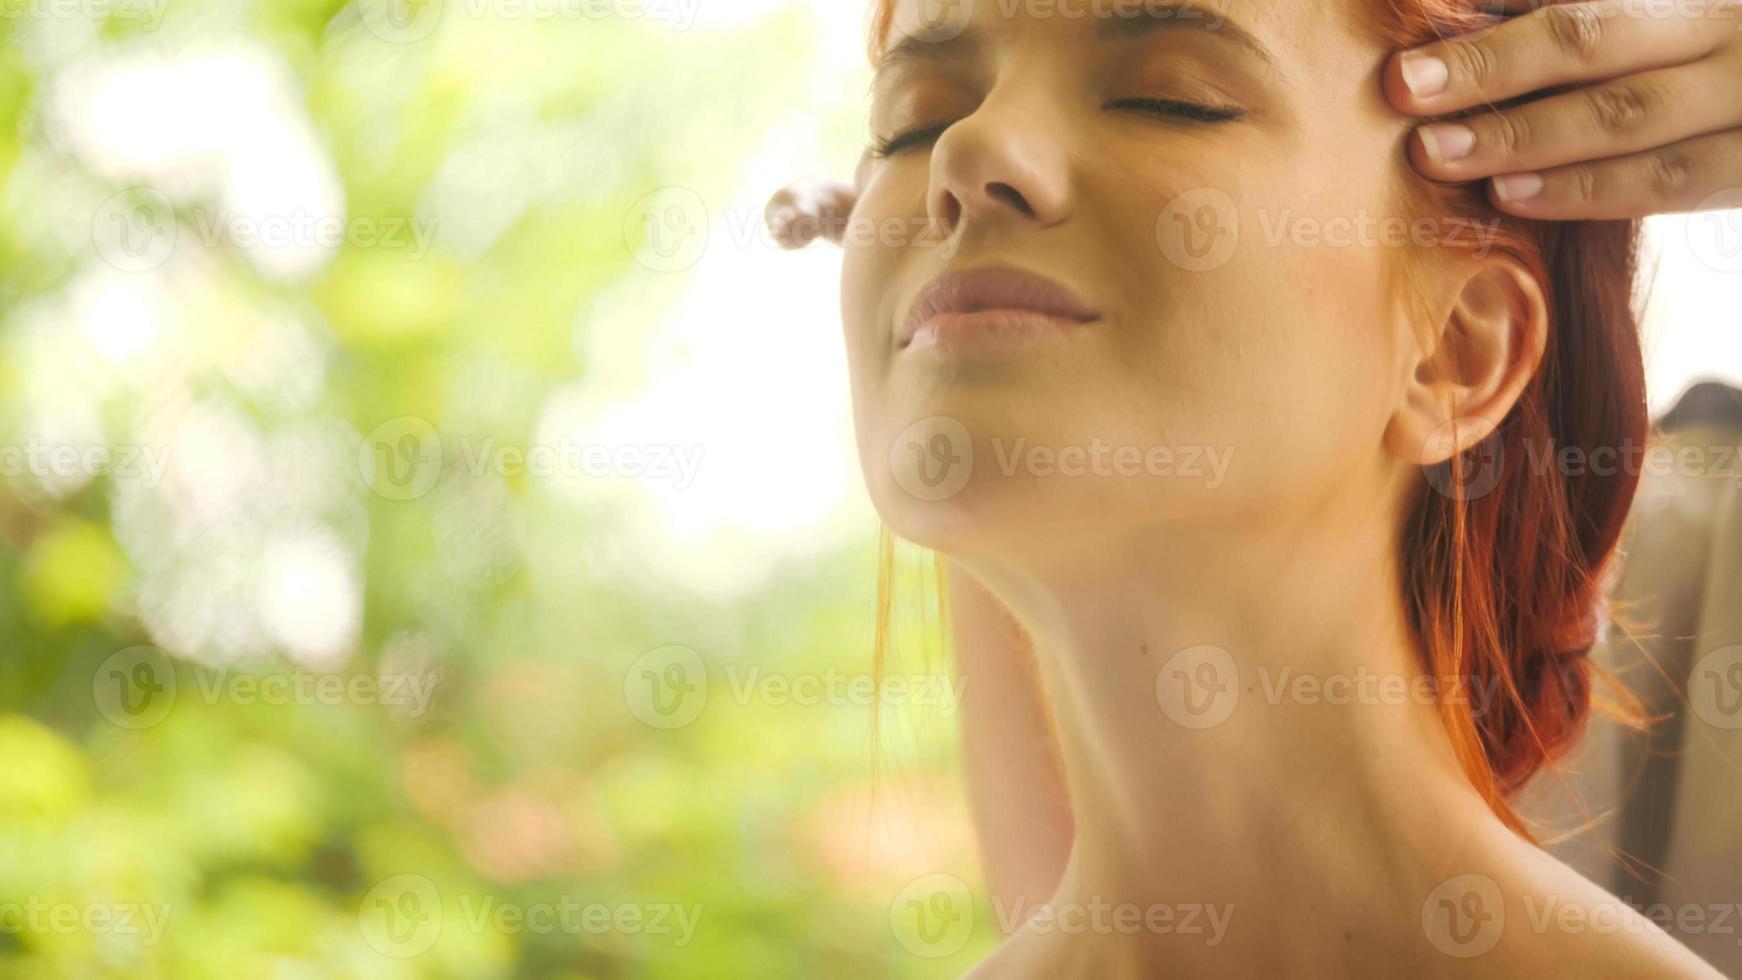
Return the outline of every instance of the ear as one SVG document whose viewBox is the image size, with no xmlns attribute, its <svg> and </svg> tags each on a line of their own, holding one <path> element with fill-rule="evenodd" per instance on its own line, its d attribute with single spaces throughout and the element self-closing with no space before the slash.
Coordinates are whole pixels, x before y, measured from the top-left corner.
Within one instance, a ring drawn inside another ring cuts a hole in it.
<svg viewBox="0 0 1742 980">
<path fill-rule="evenodd" d="M 1480 443 L 1499 427 L 1537 371 L 1546 348 L 1548 308 L 1541 282 L 1521 263 L 1511 257 L 1493 254 L 1458 266 L 1450 303 L 1406 365 L 1409 370 L 1384 438 L 1388 451 L 1402 459 L 1425 466 L 1442 462 Z"/>
</svg>

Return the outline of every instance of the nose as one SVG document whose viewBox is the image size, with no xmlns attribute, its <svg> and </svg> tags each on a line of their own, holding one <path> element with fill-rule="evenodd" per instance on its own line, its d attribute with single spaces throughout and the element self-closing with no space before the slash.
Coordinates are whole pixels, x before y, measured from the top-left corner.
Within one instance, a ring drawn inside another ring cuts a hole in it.
<svg viewBox="0 0 1742 980">
<path fill-rule="evenodd" d="M 946 129 L 933 146 L 927 204 L 929 217 L 951 234 L 964 222 L 1025 223 L 1044 228 L 1063 222 L 1070 214 L 1071 180 L 1065 147 L 1058 131 L 1035 106 L 1023 106 L 1009 99 L 996 103 L 991 95 L 973 113 Z"/>
</svg>

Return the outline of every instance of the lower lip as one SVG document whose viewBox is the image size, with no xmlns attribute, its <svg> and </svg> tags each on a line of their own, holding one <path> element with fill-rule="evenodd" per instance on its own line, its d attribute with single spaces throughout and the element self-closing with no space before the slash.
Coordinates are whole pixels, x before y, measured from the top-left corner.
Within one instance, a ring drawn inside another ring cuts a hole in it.
<svg viewBox="0 0 1742 980">
<path fill-rule="evenodd" d="M 938 314 L 921 324 L 905 347 L 911 351 L 932 349 L 954 351 L 993 350 L 1020 346 L 1047 337 L 1065 334 L 1093 323 L 1029 310 L 996 309 L 971 312 Z"/>
</svg>

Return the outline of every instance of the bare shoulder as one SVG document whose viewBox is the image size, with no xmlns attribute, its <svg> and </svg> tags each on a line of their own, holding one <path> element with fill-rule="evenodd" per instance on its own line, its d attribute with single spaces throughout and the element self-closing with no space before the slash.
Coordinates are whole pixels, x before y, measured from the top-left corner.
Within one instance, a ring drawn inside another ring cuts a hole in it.
<svg viewBox="0 0 1742 980">
<path fill-rule="evenodd" d="M 1722 975 L 1633 906 L 1547 853 L 1520 840 L 1503 891 L 1499 930 L 1505 937 L 1496 943 L 1504 958 L 1552 969 L 1558 975 L 1604 977 L 1698 978 L 1702 980 L 1722 980 Z"/>
</svg>

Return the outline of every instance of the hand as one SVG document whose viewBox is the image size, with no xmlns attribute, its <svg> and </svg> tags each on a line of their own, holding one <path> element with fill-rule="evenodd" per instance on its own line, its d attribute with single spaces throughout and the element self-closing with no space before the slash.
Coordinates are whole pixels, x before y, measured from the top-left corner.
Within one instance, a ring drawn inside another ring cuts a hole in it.
<svg viewBox="0 0 1742 980">
<path fill-rule="evenodd" d="M 777 243 L 784 249 L 801 249 L 820 237 L 840 245 L 852 212 L 868 178 L 871 158 L 868 152 L 861 156 L 852 185 L 835 181 L 817 180 L 796 181 L 783 187 L 771 197 L 765 209 L 765 220 Z"/>
<path fill-rule="evenodd" d="M 1499 111 L 1421 126 L 1410 143 L 1411 160 L 1424 176 L 1449 183 L 1489 179 L 1489 197 L 1498 209 L 1518 216 L 1549 219 L 1626 219 L 1658 213 L 1742 207 L 1742 3 L 1737 0 L 1608 0 L 1542 5 L 1545 0 L 1510 0 L 1489 6 L 1517 13 L 1543 7 L 1487 30 L 1400 53 L 1384 69 L 1386 96 L 1401 111 L 1416 116 L 1436 116 L 1509 99 L 1553 86 L 1581 86 Z"/>
</svg>

